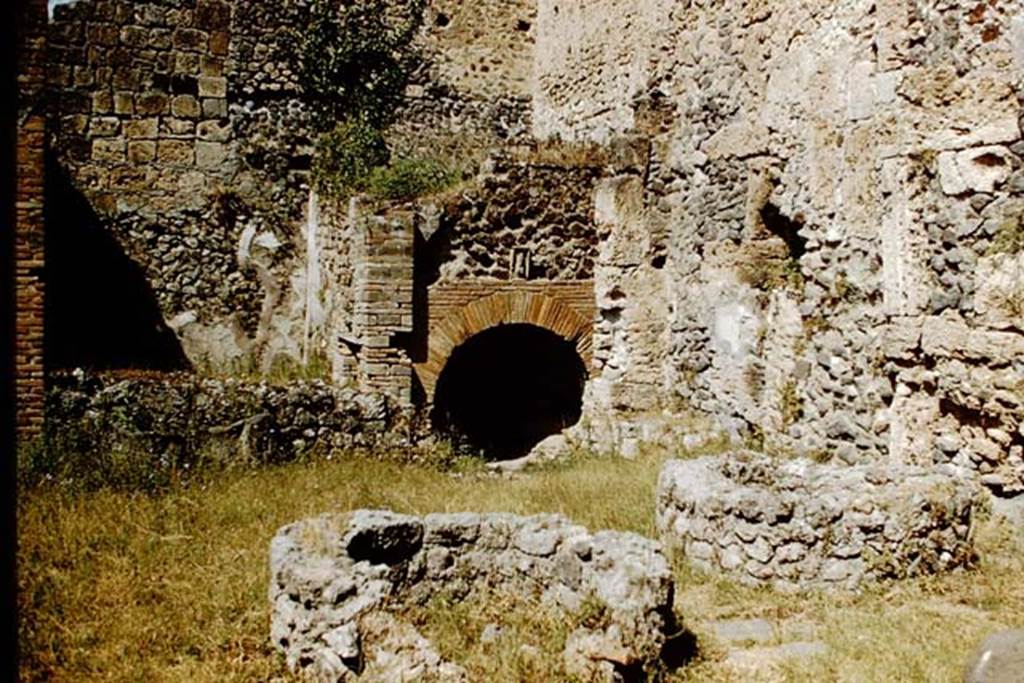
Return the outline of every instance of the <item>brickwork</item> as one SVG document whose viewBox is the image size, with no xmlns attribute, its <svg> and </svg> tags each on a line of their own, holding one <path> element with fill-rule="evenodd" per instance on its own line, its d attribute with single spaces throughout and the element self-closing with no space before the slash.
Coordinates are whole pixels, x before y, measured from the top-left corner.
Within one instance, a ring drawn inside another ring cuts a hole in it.
<svg viewBox="0 0 1024 683">
<path fill-rule="evenodd" d="M 428 297 L 430 308 L 427 359 L 416 365 L 415 370 L 429 402 L 432 398 L 437 381 L 454 349 L 478 333 L 502 324 L 530 324 L 547 329 L 575 344 L 582 360 L 589 366 L 592 359 L 593 317 L 596 311 L 592 281 L 518 281 L 468 280 L 456 284 L 438 285 L 430 290 Z"/>
<path fill-rule="evenodd" d="M 33 0 L 27 3 L 19 49 L 17 159 L 16 214 L 15 237 L 16 325 L 15 368 L 18 431 L 23 437 L 37 435 L 41 430 L 44 417 L 44 394 L 45 386 L 43 351 L 44 321 L 44 288 L 42 272 L 45 263 L 43 206 L 44 194 L 46 121 L 41 95 L 45 83 L 46 33 L 47 10 L 45 0 Z"/>
<path fill-rule="evenodd" d="M 593 319 L 596 311 L 593 280 L 558 281 L 536 280 L 519 280 L 503 281 L 482 279 L 435 285 L 429 289 L 429 323 L 432 328 L 458 310 L 479 299 L 498 293 L 522 293 L 548 296 L 563 302 L 587 319 Z"/>
<path fill-rule="evenodd" d="M 355 264 L 355 322 L 362 344 L 358 376 L 359 386 L 363 389 L 392 396 L 405 403 L 411 402 L 411 364 L 406 353 L 396 343 L 395 335 L 411 333 L 413 328 L 413 231 L 411 214 L 393 214 L 386 217 L 371 217 L 366 221 L 363 236 L 364 257 Z"/>
<path fill-rule="evenodd" d="M 336 334 L 336 355 L 333 359 L 335 381 L 352 384 L 362 390 L 389 395 L 403 405 L 411 404 L 412 374 L 411 361 L 400 340 L 401 335 L 408 336 L 413 330 L 413 235 L 412 215 L 406 212 L 395 212 L 380 216 L 362 212 L 354 202 L 347 216 L 334 232 L 340 233 L 330 244 L 329 253 L 325 254 L 330 293 L 329 318 Z"/>
</svg>

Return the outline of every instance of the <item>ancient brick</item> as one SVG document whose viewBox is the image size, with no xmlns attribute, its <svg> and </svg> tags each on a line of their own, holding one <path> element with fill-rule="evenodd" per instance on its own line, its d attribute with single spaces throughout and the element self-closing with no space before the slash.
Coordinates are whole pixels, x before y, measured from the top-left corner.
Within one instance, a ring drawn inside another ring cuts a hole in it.
<svg viewBox="0 0 1024 683">
<path fill-rule="evenodd" d="M 149 36 L 149 46 L 158 50 L 165 50 L 170 48 L 172 44 L 172 38 L 173 34 L 170 29 L 162 28 L 155 28 L 150 31 Z"/>
<path fill-rule="evenodd" d="M 199 96 L 203 97 L 218 98 L 224 98 L 227 94 L 227 79 L 223 77 L 215 77 L 199 76 L 198 81 Z"/>
<path fill-rule="evenodd" d="M 141 68 L 123 66 L 115 69 L 110 83 L 117 89 L 132 90 L 138 88 L 141 82 Z"/>
<path fill-rule="evenodd" d="M 128 162 L 135 164 L 145 164 L 154 160 L 156 156 L 156 141 L 129 141 L 127 148 Z"/>
<path fill-rule="evenodd" d="M 200 65 L 199 55 L 195 53 L 183 52 L 177 52 L 175 55 L 175 63 L 174 70 L 179 73 L 192 75 L 198 73 Z"/>
<path fill-rule="evenodd" d="M 120 40 L 121 44 L 131 47 L 142 47 L 148 44 L 149 40 L 149 31 L 144 28 L 136 26 L 126 26 L 120 30 Z"/>
<path fill-rule="evenodd" d="M 89 128 L 89 135 L 96 138 L 116 136 L 120 130 L 120 121 L 117 117 L 105 116 L 94 116 L 91 120 Z"/>
<path fill-rule="evenodd" d="M 174 31 L 172 42 L 173 46 L 177 49 L 184 50 L 198 50 L 205 49 L 209 40 L 209 35 L 205 32 L 193 29 L 183 28 L 179 28 Z"/>
<path fill-rule="evenodd" d="M 203 100 L 202 104 L 203 108 L 203 115 L 208 118 L 226 118 L 228 114 L 227 101 L 224 99 L 219 99 L 208 98 Z"/>
<path fill-rule="evenodd" d="M 187 119 L 180 119 L 168 117 L 161 118 L 160 130 L 162 135 L 168 135 L 177 137 L 190 136 L 194 135 L 195 131 L 195 123 Z"/>
<path fill-rule="evenodd" d="M 121 115 L 130 115 L 134 113 L 134 97 L 132 91 L 121 91 L 114 94 L 114 113 Z"/>
<path fill-rule="evenodd" d="M 145 118 L 143 119 L 132 119 L 125 122 L 124 127 L 124 132 L 127 138 L 156 138 L 158 131 L 158 118 Z"/>
<path fill-rule="evenodd" d="M 228 3 L 215 0 L 199 0 L 196 5 L 194 17 L 195 27 L 207 30 L 225 30 L 229 28 L 231 16 L 231 9 Z"/>
<path fill-rule="evenodd" d="M 112 113 L 114 106 L 113 97 L 112 93 L 106 90 L 93 92 L 92 99 L 91 111 L 96 114 L 101 114 Z"/>
<path fill-rule="evenodd" d="M 150 91 L 137 95 L 135 105 L 137 114 L 144 116 L 158 114 L 163 114 L 167 112 L 169 103 L 169 98 L 165 93 Z"/>
<path fill-rule="evenodd" d="M 87 66 L 75 66 L 73 73 L 73 84 L 77 87 L 90 86 L 95 83 L 94 73 L 93 69 Z"/>
<path fill-rule="evenodd" d="M 186 166 L 193 164 L 195 159 L 193 146 L 191 142 L 180 140 L 159 140 L 157 147 L 158 162 L 170 165 Z"/>
<path fill-rule="evenodd" d="M 91 156 L 92 160 L 100 162 L 123 162 L 125 159 L 125 141 L 120 138 L 106 138 L 92 141 L 92 151 Z"/>
<path fill-rule="evenodd" d="M 224 60 L 204 55 L 200 59 L 200 72 L 202 76 L 216 77 L 224 76 Z"/>
<path fill-rule="evenodd" d="M 180 95 L 174 97 L 171 102 L 171 112 L 174 116 L 182 118 L 198 118 L 201 112 L 199 104 L 195 97 L 188 95 Z"/>
<path fill-rule="evenodd" d="M 209 42 L 209 50 L 214 55 L 223 56 L 228 54 L 230 41 L 230 37 L 228 33 L 223 31 L 218 31 L 211 34 Z"/>
</svg>

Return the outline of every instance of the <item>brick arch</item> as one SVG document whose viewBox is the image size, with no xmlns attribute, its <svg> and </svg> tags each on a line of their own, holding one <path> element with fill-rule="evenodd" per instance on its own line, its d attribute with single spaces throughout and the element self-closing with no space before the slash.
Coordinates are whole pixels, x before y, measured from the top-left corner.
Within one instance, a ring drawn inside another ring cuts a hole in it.
<svg viewBox="0 0 1024 683">
<path fill-rule="evenodd" d="M 429 329 L 428 353 L 426 361 L 415 367 L 428 400 L 432 400 L 437 381 L 453 351 L 478 333 L 497 326 L 513 324 L 529 324 L 546 329 L 574 344 L 585 365 L 589 367 L 592 353 L 592 322 L 567 303 L 557 298 L 532 292 L 501 292 L 475 300 L 451 313 Z"/>
</svg>

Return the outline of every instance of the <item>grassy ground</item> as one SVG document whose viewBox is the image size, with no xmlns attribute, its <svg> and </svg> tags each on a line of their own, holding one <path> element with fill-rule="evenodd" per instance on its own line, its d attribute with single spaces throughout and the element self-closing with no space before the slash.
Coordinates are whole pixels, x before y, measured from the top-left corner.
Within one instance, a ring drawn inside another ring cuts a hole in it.
<svg viewBox="0 0 1024 683">
<path fill-rule="evenodd" d="M 220 475 L 206 482 L 152 496 L 111 492 L 65 494 L 45 489 L 23 492 L 19 501 L 19 595 L 21 622 L 21 667 L 23 680 L 240 681 L 288 679 L 279 657 L 268 647 L 267 548 L 276 529 L 290 521 L 332 510 L 379 506 L 416 514 L 438 511 L 560 512 L 592 528 L 617 528 L 652 534 L 654 484 L 662 460 L 651 455 L 637 461 L 587 460 L 503 480 L 468 472 L 458 474 L 372 462 L 319 462 Z M 980 638 L 991 630 L 1024 624 L 1024 538 L 993 520 L 982 527 L 979 539 L 983 560 L 977 571 L 880 587 L 857 596 L 826 594 L 796 597 L 745 588 L 678 567 L 678 610 L 700 640 L 702 657 L 672 678 L 679 681 L 820 680 L 855 681 L 956 681 L 966 659 Z M 563 627 L 556 621 L 539 624 L 534 613 L 510 617 L 508 610 L 442 609 L 421 615 L 423 626 L 445 654 L 458 655 L 476 680 L 555 681 L 552 643 Z M 709 624 L 718 618 L 769 618 L 783 631 L 791 624 L 810 623 L 831 650 L 827 658 L 755 677 L 732 671 L 721 662 L 725 649 L 709 636 Z M 500 651 L 478 642 L 477 635 L 487 623 L 505 618 L 514 633 Z"/>
</svg>

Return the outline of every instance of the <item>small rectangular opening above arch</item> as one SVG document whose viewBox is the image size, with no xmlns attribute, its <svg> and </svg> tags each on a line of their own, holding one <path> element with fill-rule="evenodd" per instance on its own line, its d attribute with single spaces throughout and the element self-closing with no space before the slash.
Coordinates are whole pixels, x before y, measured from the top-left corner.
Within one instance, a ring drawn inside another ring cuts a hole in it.
<svg viewBox="0 0 1024 683">
<path fill-rule="evenodd" d="M 510 273 L 511 279 L 519 279 L 528 280 L 531 278 L 532 264 L 532 250 L 522 247 L 512 248 Z"/>
</svg>

